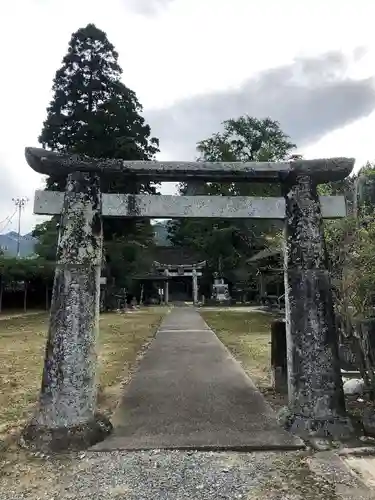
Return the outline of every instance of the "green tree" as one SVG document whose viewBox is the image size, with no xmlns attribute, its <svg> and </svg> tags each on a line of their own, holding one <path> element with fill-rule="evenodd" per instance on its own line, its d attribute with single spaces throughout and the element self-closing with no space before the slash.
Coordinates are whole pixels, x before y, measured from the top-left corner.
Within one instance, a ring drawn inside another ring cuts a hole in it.
<svg viewBox="0 0 375 500">
<path fill-rule="evenodd" d="M 172 242 L 177 245 L 185 245 L 198 249 L 208 256 L 209 263 L 212 270 L 219 270 L 231 280 L 234 270 L 240 268 L 242 275 L 245 271 L 246 260 L 255 250 L 266 244 L 265 238 L 269 233 L 274 234 L 278 226 L 269 222 L 256 222 L 249 220 L 224 220 L 186 220 L 176 221 L 169 224 L 169 236 Z M 200 161 L 277 161 L 298 158 L 294 151 L 296 146 L 281 129 L 279 123 L 269 118 L 259 119 L 245 115 L 237 119 L 231 119 L 223 122 L 223 131 L 199 142 L 197 146 Z M 202 194 L 223 195 L 261 196 L 280 196 L 280 185 L 274 184 L 248 182 L 250 183 L 204 183 L 199 188 Z M 181 183 L 180 192 L 185 194 L 189 189 L 189 185 Z"/>
<path fill-rule="evenodd" d="M 355 175 L 341 183 L 323 186 L 324 194 L 344 194 L 347 200 L 348 216 L 340 220 L 325 221 L 325 231 L 336 310 L 340 321 L 342 337 L 347 339 L 355 350 L 361 353 L 359 359 L 362 376 L 370 388 L 375 398 L 375 353 L 368 338 L 369 332 L 361 326 L 364 319 L 374 316 L 375 295 L 375 213 L 374 165 L 367 164 Z"/>
<path fill-rule="evenodd" d="M 340 314 L 344 314 L 343 310 L 349 308 L 351 317 L 358 315 L 365 316 L 370 315 L 375 304 L 375 260 L 371 257 L 375 251 L 375 167 L 368 163 L 356 174 L 345 180 L 345 182 L 335 183 L 321 186 L 324 193 L 329 195 L 342 194 L 346 197 L 348 208 L 348 216 L 340 220 L 326 221 L 325 226 L 325 232 L 331 273 L 335 287 L 337 305 L 340 310 Z"/>
<path fill-rule="evenodd" d="M 97 28 L 92 23 L 72 34 L 67 55 L 63 59 L 61 68 L 57 71 L 53 84 L 53 98 L 47 110 L 47 116 L 39 140 L 44 147 L 55 151 L 82 154 L 97 158 L 121 158 L 127 160 L 151 160 L 158 150 L 159 141 L 151 136 L 150 128 L 141 115 L 142 107 L 137 98 L 135 92 L 126 87 L 121 81 L 122 70 L 118 63 L 118 55 L 105 33 Z M 59 180 L 51 176 L 48 180 L 48 187 L 56 184 L 63 189 L 64 185 L 59 184 Z M 117 188 L 122 179 L 114 179 Z"/>
<path fill-rule="evenodd" d="M 159 150 L 159 140 L 152 137 L 150 128 L 141 115 L 142 108 L 134 91 L 125 86 L 121 80 L 122 70 L 118 63 L 118 55 L 105 33 L 91 24 L 72 34 L 67 53 L 62 62 L 61 68 L 57 70 L 53 85 L 53 98 L 47 110 L 47 116 L 39 140 L 44 148 L 59 152 L 81 154 L 97 158 L 121 158 L 125 160 L 151 160 Z M 110 267 L 112 262 L 110 249 L 113 241 L 124 241 L 130 234 L 135 246 L 139 249 L 139 241 L 151 243 L 153 234 L 149 221 L 106 219 L 104 223 L 104 238 L 106 243 L 107 257 Z M 119 176 L 104 177 L 100 178 L 102 191 L 124 193 L 155 192 L 155 185 L 126 180 Z M 38 251 L 46 257 L 51 258 L 51 240 L 56 239 L 58 218 L 53 218 L 52 222 L 37 227 L 35 231 L 39 235 L 40 241 Z M 133 252 L 135 262 L 124 261 L 121 273 L 117 268 L 117 277 L 122 276 L 128 281 L 136 260 L 141 262 L 142 252 Z M 47 180 L 47 189 L 63 190 L 66 180 L 52 174 Z M 124 251 L 129 257 L 129 243 Z M 117 245 L 116 256 L 120 250 Z"/>
<path fill-rule="evenodd" d="M 32 232 L 32 236 L 38 240 L 35 246 L 35 253 L 50 262 L 54 261 L 56 256 L 57 244 L 58 233 L 59 219 L 54 216 L 52 219 L 45 222 L 37 225 Z"/>
<path fill-rule="evenodd" d="M 237 119 L 230 119 L 223 122 L 224 131 L 215 134 L 209 138 L 201 141 L 197 144 L 197 149 L 200 154 L 200 159 L 208 161 L 240 161 L 244 162 L 255 161 L 280 161 L 288 159 L 294 159 L 300 157 L 293 152 L 297 147 L 281 129 L 279 123 L 269 118 L 260 119 L 244 115 Z"/>
</svg>

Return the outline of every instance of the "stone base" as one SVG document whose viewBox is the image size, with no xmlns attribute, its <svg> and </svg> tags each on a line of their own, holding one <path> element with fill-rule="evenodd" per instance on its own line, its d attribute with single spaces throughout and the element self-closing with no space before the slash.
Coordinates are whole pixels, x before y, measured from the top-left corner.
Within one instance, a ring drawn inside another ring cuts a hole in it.
<svg viewBox="0 0 375 500">
<path fill-rule="evenodd" d="M 343 417 L 339 417 L 327 419 L 315 419 L 295 414 L 289 407 L 285 407 L 278 413 L 278 421 L 286 430 L 304 439 L 318 438 L 322 438 L 334 440 L 344 440 L 349 438 L 353 435 L 354 431 L 352 424 L 349 418 Z"/>
<path fill-rule="evenodd" d="M 77 451 L 85 449 L 103 440 L 111 433 L 113 428 L 111 423 L 107 417 L 97 414 L 92 420 L 78 426 L 70 427 L 51 428 L 38 425 L 35 421 L 31 421 L 22 432 L 20 440 L 20 445 L 30 450 L 35 450 L 47 452 Z"/>
</svg>

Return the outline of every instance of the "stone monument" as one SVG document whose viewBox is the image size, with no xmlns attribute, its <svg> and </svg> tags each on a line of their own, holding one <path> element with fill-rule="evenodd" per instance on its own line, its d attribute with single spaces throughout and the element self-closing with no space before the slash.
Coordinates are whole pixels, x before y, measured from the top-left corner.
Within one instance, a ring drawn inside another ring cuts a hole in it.
<svg viewBox="0 0 375 500">
<path fill-rule="evenodd" d="M 212 286 L 212 300 L 213 300 L 218 303 L 226 303 L 230 301 L 229 286 L 229 285 L 225 283 L 223 278 L 218 278 L 219 275 L 216 271 L 213 276 L 214 276 L 214 282 Z"/>
</svg>

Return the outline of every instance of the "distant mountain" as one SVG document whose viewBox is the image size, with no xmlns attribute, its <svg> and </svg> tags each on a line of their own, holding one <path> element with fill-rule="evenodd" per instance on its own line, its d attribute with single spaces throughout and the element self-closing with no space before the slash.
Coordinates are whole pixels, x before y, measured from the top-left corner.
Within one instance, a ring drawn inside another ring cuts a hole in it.
<svg viewBox="0 0 375 500">
<path fill-rule="evenodd" d="M 17 256 L 17 249 L 18 233 L 14 231 L 4 234 L 0 234 L 0 248 L 4 253 L 5 255 L 13 257 Z M 38 240 L 32 236 L 31 233 L 20 236 L 20 257 L 28 257 L 34 254 L 35 246 Z"/>
<path fill-rule="evenodd" d="M 0 234 L 0 248 L 6 256 L 15 257 L 17 254 L 17 248 L 18 232 L 12 231 L 5 234 Z M 171 246 L 171 242 L 168 240 L 167 221 L 155 223 L 153 226 L 154 230 L 155 244 L 158 246 Z M 36 244 L 38 240 L 33 237 L 31 233 L 21 235 L 20 244 L 20 257 L 28 257 L 34 254 Z"/>
</svg>

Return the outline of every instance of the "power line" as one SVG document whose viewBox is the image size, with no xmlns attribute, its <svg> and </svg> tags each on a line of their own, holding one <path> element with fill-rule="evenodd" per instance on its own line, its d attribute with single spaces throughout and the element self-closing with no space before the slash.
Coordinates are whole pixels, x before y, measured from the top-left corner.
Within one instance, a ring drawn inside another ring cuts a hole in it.
<svg viewBox="0 0 375 500">
<path fill-rule="evenodd" d="M 0 231 L 2 231 L 11 223 L 13 218 L 17 212 L 17 208 L 13 213 L 13 214 L 7 217 L 4 220 L 0 221 L 0 225 L 2 225 L 4 226 L 0 228 Z"/>
<path fill-rule="evenodd" d="M 0 225 L 6 222 L 14 216 L 17 211 L 17 208 L 13 213 L 12 215 L 8 216 L 4 219 L 1 222 L 0 220 Z"/>
</svg>

